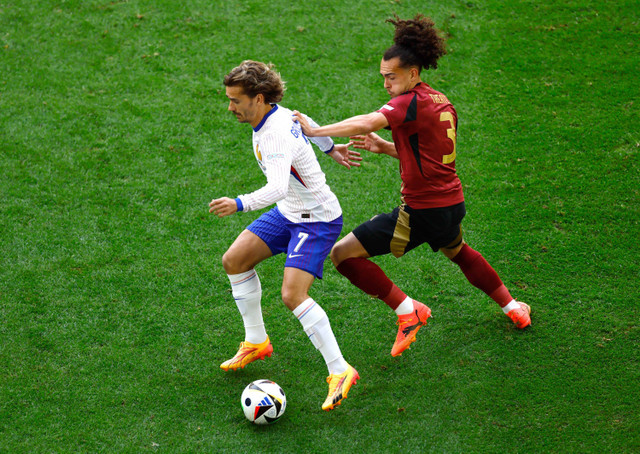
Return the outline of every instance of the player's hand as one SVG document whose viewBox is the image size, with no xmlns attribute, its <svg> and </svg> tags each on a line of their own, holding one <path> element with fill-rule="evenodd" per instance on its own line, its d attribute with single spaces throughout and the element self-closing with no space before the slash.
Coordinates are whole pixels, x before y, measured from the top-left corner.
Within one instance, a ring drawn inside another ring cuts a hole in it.
<svg viewBox="0 0 640 454">
<path fill-rule="evenodd" d="M 337 163 L 344 166 L 348 169 L 352 167 L 359 167 L 362 160 L 361 154 L 354 150 L 350 150 L 349 148 L 354 142 L 350 142 L 346 144 L 335 144 L 333 149 L 328 155 L 332 157 Z"/>
<path fill-rule="evenodd" d="M 353 143 L 353 147 L 357 149 L 363 149 L 376 154 L 385 153 L 384 147 L 383 147 L 386 141 L 373 132 L 366 135 L 361 135 L 351 136 L 350 139 Z"/>
<path fill-rule="evenodd" d="M 294 122 L 298 122 L 300 125 L 303 133 L 308 137 L 316 137 L 313 133 L 313 129 L 307 120 L 299 111 L 295 110 L 292 116 Z"/>
<path fill-rule="evenodd" d="M 210 209 L 209 210 L 210 213 L 213 213 L 220 217 L 231 215 L 237 212 L 237 205 L 235 200 L 227 197 L 223 197 L 221 198 L 212 200 L 209 204 Z"/>
</svg>

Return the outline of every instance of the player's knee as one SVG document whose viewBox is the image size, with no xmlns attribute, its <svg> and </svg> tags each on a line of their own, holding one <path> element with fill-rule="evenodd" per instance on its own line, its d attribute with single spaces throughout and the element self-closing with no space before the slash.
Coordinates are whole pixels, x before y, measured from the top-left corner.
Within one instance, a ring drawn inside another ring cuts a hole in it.
<svg viewBox="0 0 640 454">
<path fill-rule="evenodd" d="M 236 256 L 229 250 L 223 254 L 222 259 L 222 264 L 225 271 L 228 275 L 238 274 L 243 271 L 240 268 L 238 260 Z"/>
<path fill-rule="evenodd" d="M 330 254 L 330 258 L 334 266 L 336 267 L 340 264 L 342 260 L 340 258 L 339 251 L 337 248 L 338 244 L 334 244 L 334 245 L 331 250 Z"/>
<path fill-rule="evenodd" d="M 350 257 L 350 250 L 348 244 L 342 241 L 338 241 L 332 248 L 330 254 L 330 258 L 334 266 L 337 267 L 341 262 Z"/>
<path fill-rule="evenodd" d="M 308 297 L 307 295 L 300 295 L 296 289 L 283 285 L 281 293 L 283 303 L 291 310 L 292 310 Z"/>
<path fill-rule="evenodd" d="M 331 260 L 335 267 L 338 267 L 344 260 L 351 258 L 367 258 L 371 256 L 369 254 L 365 249 L 358 239 L 355 236 L 353 231 L 336 243 L 334 245 L 331 251 L 330 256 Z"/>
</svg>

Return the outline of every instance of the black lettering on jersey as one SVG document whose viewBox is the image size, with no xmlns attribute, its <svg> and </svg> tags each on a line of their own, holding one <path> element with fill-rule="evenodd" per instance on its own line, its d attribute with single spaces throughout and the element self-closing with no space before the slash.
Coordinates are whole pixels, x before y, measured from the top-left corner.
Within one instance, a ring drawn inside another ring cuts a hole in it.
<svg viewBox="0 0 640 454">
<path fill-rule="evenodd" d="M 406 116 L 404 120 L 405 124 L 407 122 L 415 121 L 417 118 L 417 94 L 414 94 L 414 95 L 407 109 Z"/>
</svg>

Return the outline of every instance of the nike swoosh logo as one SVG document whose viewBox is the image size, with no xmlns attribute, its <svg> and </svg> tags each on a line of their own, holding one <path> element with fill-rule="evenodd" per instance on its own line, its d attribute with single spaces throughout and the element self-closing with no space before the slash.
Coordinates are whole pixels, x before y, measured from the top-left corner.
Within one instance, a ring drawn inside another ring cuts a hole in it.
<svg viewBox="0 0 640 454">
<path fill-rule="evenodd" d="M 290 258 L 294 258 L 303 256 L 303 254 L 294 254 L 296 255 L 289 254 L 288 257 Z"/>
</svg>

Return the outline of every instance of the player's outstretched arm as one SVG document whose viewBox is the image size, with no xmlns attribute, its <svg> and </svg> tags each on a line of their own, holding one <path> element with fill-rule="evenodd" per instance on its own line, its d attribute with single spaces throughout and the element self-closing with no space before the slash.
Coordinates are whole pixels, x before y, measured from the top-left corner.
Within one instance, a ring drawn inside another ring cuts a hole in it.
<svg viewBox="0 0 640 454">
<path fill-rule="evenodd" d="M 294 120 L 299 122 L 302 130 L 305 135 L 309 137 L 327 136 L 334 137 L 348 137 L 354 135 L 365 134 L 379 130 L 389 125 L 385 116 L 381 113 L 377 112 L 373 112 L 369 114 L 352 117 L 337 123 L 314 128 L 302 114 L 297 111 L 293 111 Z"/>
<path fill-rule="evenodd" d="M 227 197 L 221 197 L 223 198 L 213 199 L 209 204 L 209 212 L 215 214 L 219 217 L 227 216 L 236 213 L 238 209 L 237 204 L 235 200 Z"/>
<path fill-rule="evenodd" d="M 352 167 L 359 167 L 362 160 L 361 154 L 354 150 L 348 149 L 354 142 L 350 142 L 346 144 L 335 144 L 334 149 L 327 154 L 330 156 L 339 164 L 345 166 L 348 170 Z"/>
<path fill-rule="evenodd" d="M 372 132 L 366 135 L 355 135 L 350 137 L 351 143 L 353 143 L 353 147 L 357 149 L 363 149 L 376 154 L 386 154 L 397 159 L 398 157 L 397 151 L 393 142 L 386 141 L 376 134 Z"/>
<path fill-rule="evenodd" d="M 350 150 L 349 147 L 353 143 L 343 144 L 335 144 L 329 136 L 307 135 L 310 140 L 323 151 L 334 159 L 338 164 L 345 166 L 348 170 L 352 167 L 359 167 L 362 160 L 360 153 L 354 150 Z M 306 129 L 315 129 L 320 127 L 312 118 L 298 111 L 294 111 L 293 121 L 299 124 Z M 329 149 L 332 151 L 327 151 Z"/>
</svg>

